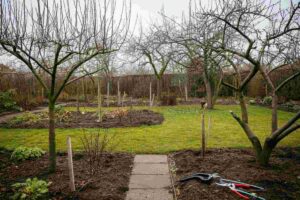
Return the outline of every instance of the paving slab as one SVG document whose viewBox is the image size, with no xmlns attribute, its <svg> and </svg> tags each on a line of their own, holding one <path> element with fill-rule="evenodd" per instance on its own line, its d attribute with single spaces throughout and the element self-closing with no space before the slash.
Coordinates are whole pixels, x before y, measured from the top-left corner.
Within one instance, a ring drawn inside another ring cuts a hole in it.
<svg viewBox="0 0 300 200">
<path fill-rule="evenodd" d="M 134 165 L 132 173 L 133 174 L 138 175 L 136 174 L 152 175 L 150 174 L 157 175 L 161 175 L 163 174 L 168 175 L 169 173 L 168 165 L 164 163 L 134 163 Z"/>
<path fill-rule="evenodd" d="M 169 187 L 171 184 L 169 175 L 131 175 L 129 186 L 129 191 L 132 189 L 160 189 Z"/>
<path fill-rule="evenodd" d="M 126 200 L 173 200 L 173 198 L 172 194 L 167 191 L 169 190 L 161 189 L 132 189 L 127 193 Z"/>
<path fill-rule="evenodd" d="M 165 155 L 136 155 L 134 159 L 134 162 L 137 163 L 167 163 L 167 156 Z"/>
</svg>

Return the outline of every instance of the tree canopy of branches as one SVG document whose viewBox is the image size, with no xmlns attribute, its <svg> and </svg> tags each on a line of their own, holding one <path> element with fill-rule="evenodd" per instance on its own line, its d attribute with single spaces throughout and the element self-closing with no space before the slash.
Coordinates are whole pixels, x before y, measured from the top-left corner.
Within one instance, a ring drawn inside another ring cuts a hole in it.
<svg viewBox="0 0 300 200">
<path fill-rule="evenodd" d="M 126 1 L 118 8 L 115 0 L 110 1 L 104 0 L 99 1 L 95 0 L 88 0 L 84 1 L 76 0 L 47 0 L 25 1 L 11 0 L 13 1 L 0 0 L 0 44 L 2 48 L 7 54 L 15 57 L 32 72 L 35 77 L 43 87 L 47 95 L 49 103 L 49 147 L 50 159 L 49 170 L 54 171 L 56 167 L 55 117 L 54 112 L 55 103 L 64 87 L 83 77 L 97 72 L 97 68 L 94 70 L 83 70 L 88 62 L 100 54 L 107 54 L 119 50 L 126 39 L 129 29 L 131 17 L 131 3 Z M 63 76 L 62 84 L 58 84 L 58 76 Z M 42 77 L 40 71 L 44 72 Z M 75 72 L 78 76 L 73 76 Z M 50 78 L 50 83 L 46 81 Z"/>
<path fill-rule="evenodd" d="M 132 44 L 130 50 L 134 55 L 134 57 L 144 65 L 150 65 L 158 82 L 157 83 L 157 96 L 160 97 L 160 81 L 162 77 L 167 69 L 172 63 L 172 57 L 174 53 L 173 46 L 171 43 L 168 43 L 164 33 L 161 31 L 166 24 L 162 24 L 158 25 L 152 24 L 147 32 L 144 33 L 141 28 L 140 36 L 133 39 Z"/>
<path fill-rule="evenodd" d="M 209 17 L 209 23 L 221 23 L 222 27 L 222 39 L 218 46 L 211 46 L 212 50 L 225 58 L 226 62 L 230 64 L 237 76 L 237 84 L 235 85 L 223 81 L 223 84 L 235 91 L 239 94 L 242 115 L 242 119 L 232 112 L 231 113 L 234 118 L 241 126 L 255 149 L 257 160 L 261 165 L 267 165 L 272 151 L 279 142 L 291 133 L 298 129 L 300 125 L 296 123 L 300 116 L 300 111 L 286 123 L 282 127 L 278 128 L 277 110 L 277 92 L 287 83 L 300 75 L 299 71 L 293 74 L 282 82 L 276 87 L 270 78 L 270 72 L 299 60 L 299 53 L 296 52 L 299 45 L 300 19 L 300 3 L 293 3 L 291 0 L 288 8 L 281 8 L 281 2 L 274 3 L 260 0 L 256 1 L 244 0 L 245 1 L 233 0 L 235 1 L 221 0 L 214 9 L 203 12 L 203 16 Z M 249 82 L 257 73 L 261 73 L 271 89 L 272 97 L 272 129 L 271 134 L 265 139 L 263 146 L 259 139 L 251 128 L 248 119 L 248 114 L 246 105 L 244 99 L 244 92 L 246 87 Z M 243 80 L 240 74 L 240 64 L 246 64 L 251 70 Z"/>
</svg>

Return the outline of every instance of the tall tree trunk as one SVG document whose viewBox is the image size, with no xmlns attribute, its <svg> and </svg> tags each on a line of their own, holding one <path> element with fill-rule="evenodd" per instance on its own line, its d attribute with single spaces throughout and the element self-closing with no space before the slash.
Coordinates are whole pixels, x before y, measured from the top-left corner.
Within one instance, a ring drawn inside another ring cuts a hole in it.
<svg viewBox="0 0 300 200">
<path fill-rule="evenodd" d="M 98 119 L 100 123 L 102 121 L 101 112 L 101 79 L 99 75 L 98 80 L 98 85 L 97 83 L 98 87 Z"/>
<path fill-rule="evenodd" d="M 247 123 L 248 125 L 248 117 L 247 106 L 243 95 L 242 92 L 240 92 L 238 93 L 239 97 L 239 101 L 241 109 L 242 118 L 243 122 Z"/>
<path fill-rule="evenodd" d="M 55 111 L 54 113 L 55 106 L 55 102 L 54 102 L 50 100 L 49 103 L 48 111 L 49 113 L 49 172 L 55 172 L 56 168 L 56 149 L 55 132 Z"/>
<path fill-rule="evenodd" d="M 275 132 L 278 128 L 278 111 L 277 113 L 278 109 L 278 97 L 275 91 L 274 91 L 272 95 L 272 132 Z"/>
<path fill-rule="evenodd" d="M 122 105 L 121 104 L 121 97 L 120 88 L 119 79 L 117 82 L 117 94 L 118 102 L 118 106 Z"/>
<path fill-rule="evenodd" d="M 188 101 L 188 91 L 187 84 L 184 85 L 185 97 L 185 101 Z"/>
<path fill-rule="evenodd" d="M 107 86 L 107 107 L 109 107 L 109 103 L 110 93 L 110 83 L 108 79 Z"/>
<path fill-rule="evenodd" d="M 79 100 L 79 82 L 77 82 L 76 87 L 77 85 L 76 90 L 76 101 L 77 113 L 81 112 L 80 111 Z"/>
<path fill-rule="evenodd" d="M 203 72 L 203 77 L 206 90 L 207 105 L 207 109 L 213 109 L 213 94 L 211 84 L 208 78 L 208 76 L 206 72 Z"/>
<path fill-rule="evenodd" d="M 161 80 L 159 77 L 157 80 L 157 97 L 159 101 L 161 98 Z"/>
<path fill-rule="evenodd" d="M 152 82 L 150 82 L 149 89 L 149 106 L 152 107 Z"/>
</svg>

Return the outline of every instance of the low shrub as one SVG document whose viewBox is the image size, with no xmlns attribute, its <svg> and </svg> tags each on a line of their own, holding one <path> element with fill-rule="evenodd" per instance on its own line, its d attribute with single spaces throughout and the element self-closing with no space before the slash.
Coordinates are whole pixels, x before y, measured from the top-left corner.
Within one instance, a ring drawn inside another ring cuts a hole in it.
<svg viewBox="0 0 300 200">
<path fill-rule="evenodd" d="M 22 161 L 32 159 L 38 158 L 45 154 L 45 151 L 37 147 L 32 148 L 26 147 L 17 147 L 13 152 L 11 156 L 11 159 L 15 161 Z"/>
<path fill-rule="evenodd" d="M 11 125 L 21 124 L 21 123 L 25 122 L 30 124 L 35 123 L 39 121 L 41 117 L 40 115 L 29 112 L 26 112 L 24 113 L 14 117 L 9 123 Z"/>
<path fill-rule="evenodd" d="M 10 90 L 5 92 L 0 92 L 0 113 L 6 111 L 11 111 L 20 110 L 20 109 L 17 105 L 15 101 L 13 99 L 13 92 L 14 91 Z"/>
<path fill-rule="evenodd" d="M 36 178 L 30 179 L 30 178 L 25 181 L 27 182 L 20 183 L 16 183 L 12 185 L 14 192 L 14 196 L 13 194 L 12 199 L 17 200 L 21 200 L 19 199 L 26 200 L 33 200 L 46 199 L 48 192 L 48 187 L 51 183 L 49 181 L 49 183 L 43 180 L 40 180 Z"/>
<path fill-rule="evenodd" d="M 270 96 L 266 96 L 263 100 L 263 104 L 266 105 L 271 105 L 272 103 L 272 97 Z"/>
</svg>

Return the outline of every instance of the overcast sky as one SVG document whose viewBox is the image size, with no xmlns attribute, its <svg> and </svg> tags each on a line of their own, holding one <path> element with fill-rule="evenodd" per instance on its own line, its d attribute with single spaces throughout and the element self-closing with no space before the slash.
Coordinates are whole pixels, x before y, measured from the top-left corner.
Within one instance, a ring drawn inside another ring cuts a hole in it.
<svg viewBox="0 0 300 200">
<path fill-rule="evenodd" d="M 132 0 L 133 10 L 134 13 L 138 13 L 140 17 L 144 20 L 148 20 L 153 17 L 158 16 L 158 13 L 161 9 L 163 6 L 167 16 L 170 16 L 181 17 L 182 13 L 183 12 L 188 13 L 188 9 L 190 0 Z M 288 7 L 289 5 L 289 0 L 282 0 L 281 2 L 283 7 Z M 206 4 L 213 0 L 200 0 L 203 2 L 202 3 Z M 293 2 L 299 2 L 300 0 L 293 0 Z M 271 0 L 274 2 L 278 2 L 278 0 Z M 194 0 L 192 0 L 193 3 Z"/>
</svg>

